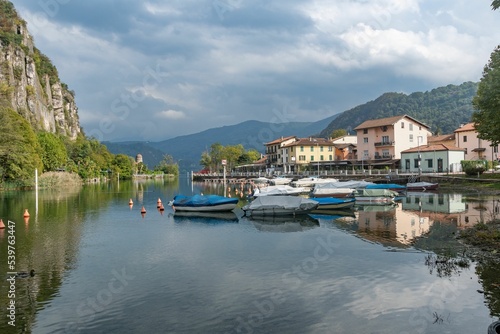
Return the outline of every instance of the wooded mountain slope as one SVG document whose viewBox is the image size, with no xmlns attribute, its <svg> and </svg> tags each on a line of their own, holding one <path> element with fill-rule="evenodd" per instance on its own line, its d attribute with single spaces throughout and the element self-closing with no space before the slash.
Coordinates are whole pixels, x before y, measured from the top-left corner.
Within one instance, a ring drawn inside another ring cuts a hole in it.
<svg viewBox="0 0 500 334">
<path fill-rule="evenodd" d="M 328 137 L 335 129 L 345 129 L 350 131 L 363 122 L 370 119 L 375 119 L 405 114 L 411 116 L 428 125 L 433 133 L 438 134 L 444 134 L 451 133 L 461 125 L 459 124 L 470 122 L 473 111 L 472 100 L 477 91 L 478 83 L 466 82 L 460 85 L 450 85 L 438 88 L 425 92 L 416 92 L 408 95 L 401 93 L 385 93 L 375 100 L 366 103 L 346 111 L 341 114 L 331 122 L 328 125 L 320 134 L 323 137 Z"/>
</svg>

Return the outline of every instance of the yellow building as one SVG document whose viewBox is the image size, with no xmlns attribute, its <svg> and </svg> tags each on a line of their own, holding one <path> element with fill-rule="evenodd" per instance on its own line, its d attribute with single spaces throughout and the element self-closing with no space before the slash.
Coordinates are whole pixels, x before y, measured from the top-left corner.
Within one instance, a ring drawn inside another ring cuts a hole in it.
<svg viewBox="0 0 500 334">
<path fill-rule="evenodd" d="M 309 166 L 313 171 L 317 165 L 319 171 L 320 166 L 327 162 L 335 161 L 335 147 L 332 141 L 322 138 L 299 138 L 297 140 L 287 144 L 282 147 L 282 155 L 283 167 L 285 172 L 298 172 L 305 169 L 305 166 Z"/>
</svg>

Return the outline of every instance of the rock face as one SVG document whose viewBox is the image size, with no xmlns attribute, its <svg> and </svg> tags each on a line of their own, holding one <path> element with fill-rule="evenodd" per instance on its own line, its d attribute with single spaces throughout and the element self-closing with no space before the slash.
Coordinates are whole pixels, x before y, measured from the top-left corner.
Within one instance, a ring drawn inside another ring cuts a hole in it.
<svg viewBox="0 0 500 334">
<path fill-rule="evenodd" d="M 32 37 L 28 32 L 25 21 L 19 18 L 12 4 L 5 0 L 0 0 L 0 106 L 12 108 L 29 121 L 35 129 L 61 134 L 74 140 L 81 131 L 78 114 L 78 109 L 75 103 L 74 93 L 68 89 L 66 85 L 60 81 L 57 71 L 48 58 L 44 55 L 34 46 Z"/>
</svg>

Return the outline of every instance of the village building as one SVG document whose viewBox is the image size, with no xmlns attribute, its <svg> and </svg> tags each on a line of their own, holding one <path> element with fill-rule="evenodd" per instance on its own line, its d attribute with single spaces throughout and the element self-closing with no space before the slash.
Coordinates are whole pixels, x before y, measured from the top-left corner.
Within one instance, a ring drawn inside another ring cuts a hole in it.
<svg viewBox="0 0 500 334">
<path fill-rule="evenodd" d="M 319 173 L 321 165 L 323 170 L 325 163 L 333 161 L 335 156 L 335 146 L 332 141 L 324 138 L 302 138 L 283 146 L 283 152 L 282 156 L 284 157 L 283 165 L 285 173 L 290 172 L 297 172 L 307 170 L 316 171 Z"/>
<path fill-rule="evenodd" d="M 473 123 L 468 123 L 460 126 L 455 132 L 455 146 L 465 149 L 465 160 L 482 160 L 499 161 L 499 145 L 493 146 L 490 141 L 479 139 Z"/>
<path fill-rule="evenodd" d="M 405 150 L 401 152 L 401 171 L 405 173 L 425 173 L 436 172 L 440 173 L 447 172 L 461 172 L 461 166 L 460 162 L 464 159 L 465 154 L 463 149 L 452 145 L 436 144 L 431 144 L 429 145 L 423 145 Z"/>
<path fill-rule="evenodd" d="M 379 119 L 369 120 L 362 123 L 355 128 L 357 135 L 357 148 L 358 164 L 369 167 L 374 166 L 387 166 L 390 168 L 398 168 L 400 161 L 402 151 L 418 146 L 427 144 L 427 138 L 432 135 L 429 126 L 407 115 L 402 115 Z"/>
<path fill-rule="evenodd" d="M 287 137 L 281 137 L 270 142 L 264 144 L 265 146 L 266 165 L 268 170 L 279 171 L 283 171 L 284 162 L 288 157 L 283 157 L 283 147 L 298 140 L 297 136 L 289 136 Z"/>
</svg>

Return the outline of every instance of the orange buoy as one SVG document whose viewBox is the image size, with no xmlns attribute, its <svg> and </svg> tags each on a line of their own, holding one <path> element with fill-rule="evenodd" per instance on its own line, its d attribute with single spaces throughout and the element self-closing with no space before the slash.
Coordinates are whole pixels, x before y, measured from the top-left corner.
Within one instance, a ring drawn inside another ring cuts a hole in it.
<svg viewBox="0 0 500 334">
<path fill-rule="evenodd" d="M 5 228 L 5 224 L 4 224 L 2 219 L 0 219 L 0 229 L 4 229 Z"/>
<path fill-rule="evenodd" d="M 162 206 L 162 202 L 160 198 L 158 198 L 157 203 L 157 208 L 160 208 Z"/>
<path fill-rule="evenodd" d="M 141 210 L 141 214 L 145 214 L 146 212 L 146 210 L 144 206 L 142 206 Z"/>
<path fill-rule="evenodd" d="M 164 207 L 162 203 L 159 208 L 160 211 L 164 211 Z"/>
<path fill-rule="evenodd" d="M 130 197 L 129 203 L 127 204 L 132 205 L 133 205 L 133 201 Z"/>
<path fill-rule="evenodd" d="M 30 217 L 30 215 L 27 208 L 26 210 L 25 208 L 25 211 L 23 217 L 26 217 L 24 218 L 29 217 Z"/>
</svg>

